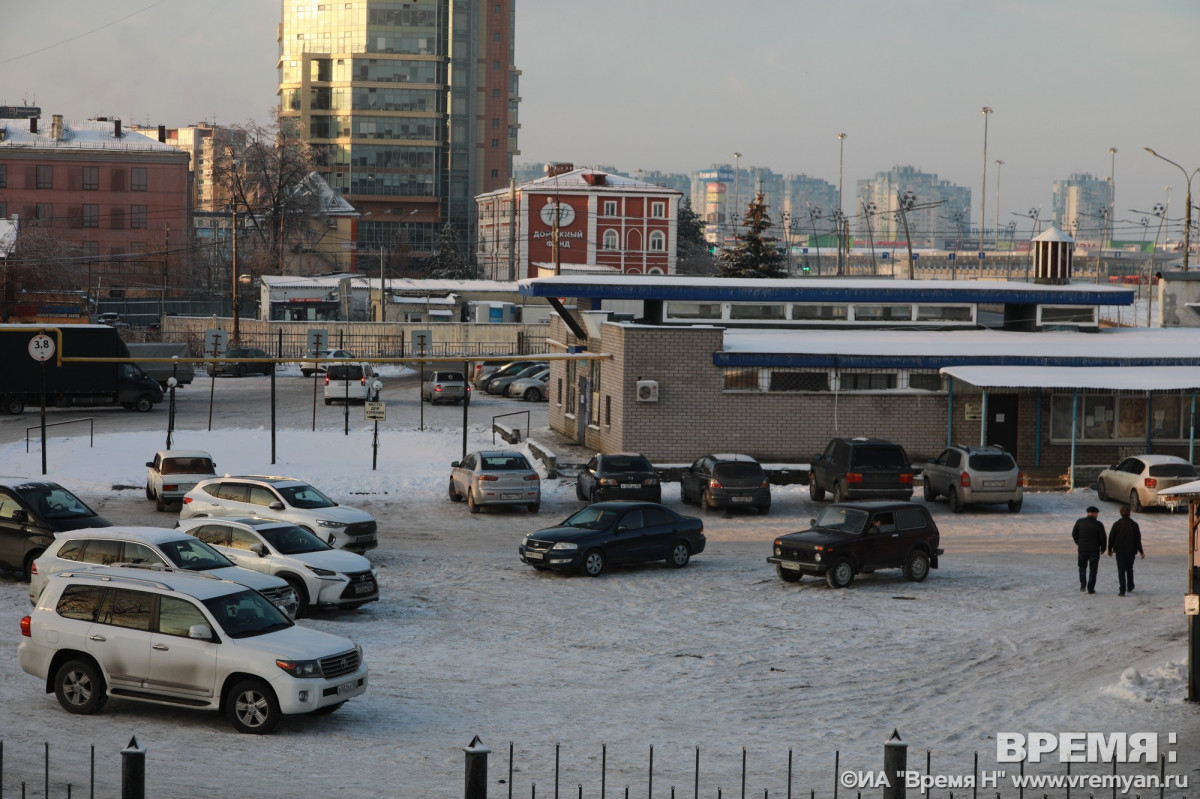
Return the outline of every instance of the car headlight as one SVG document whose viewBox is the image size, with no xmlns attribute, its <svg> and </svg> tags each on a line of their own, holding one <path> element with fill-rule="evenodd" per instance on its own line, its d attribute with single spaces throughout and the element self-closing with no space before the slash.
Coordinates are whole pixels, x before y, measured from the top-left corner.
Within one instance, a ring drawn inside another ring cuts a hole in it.
<svg viewBox="0 0 1200 799">
<path fill-rule="evenodd" d="M 320 568 L 309 565 L 306 567 L 321 579 L 338 579 L 339 577 L 338 573 L 334 571 Z"/>
<path fill-rule="evenodd" d="M 779 556 L 783 553 L 781 547 L 776 546 L 774 549 L 774 554 L 775 556 Z"/>
<path fill-rule="evenodd" d="M 552 548 L 554 550 L 577 550 L 579 546 L 575 543 L 571 542 L 560 542 L 555 544 Z"/>
<path fill-rule="evenodd" d="M 347 526 L 346 523 L 337 521 L 327 520 L 318 520 L 315 521 L 318 526 L 330 528 L 338 528 Z"/>
<path fill-rule="evenodd" d="M 292 660 L 278 659 L 275 661 L 277 666 L 293 677 L 304 678 L 316 678 L 323 677 L 323 673 L 321 667 L 320 662 L 315 660 Z"/>
<path fill-rule="evenodd" d="M 522 537 L 521 544 L 522 547 L 527 547 L 528 543 L 529 537 L 530 536 L 526 535 Z"/>
<path fill-rule="evenodd" d="M 820 553 L 815 553 L 814 556 L 814 561 L 818 563 L 822 561 L 822 557 Z"/>
</svg>

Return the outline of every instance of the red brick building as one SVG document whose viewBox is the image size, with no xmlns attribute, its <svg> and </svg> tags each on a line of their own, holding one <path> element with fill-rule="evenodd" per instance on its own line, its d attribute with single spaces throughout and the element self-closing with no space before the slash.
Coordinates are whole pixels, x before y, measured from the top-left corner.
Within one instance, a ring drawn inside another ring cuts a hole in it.
<svg viewBox="0 0 1200 799">
<path fill-rule="evenodd" d="M 619 175 L 563 164 L 548 165 L 547 176 L 514 188 L 494 191 L 475 197 L 478 209 L 477 256 L 484 279 L 517 280 L 547 274 L 602 270 L 630 274 L 675 274 L 677 223 L 681 192 Z"/>
<path fill-rule="evenodd" d="M 122 129 L 121 121 L 101 119 L 67 123 L 57 114 L 48 123 L 41 119 L 0 119 L 0 217 L 16 218 L 18 231 L 14 254 L 25 274 L 38 273 L 59 278 L 57 284 L 82 290 L 124 291 L 131 295 L 165 292 L 184 268 L 191 236 L 192 214 L 188 154 L 140 133 Z"/>
</svg>

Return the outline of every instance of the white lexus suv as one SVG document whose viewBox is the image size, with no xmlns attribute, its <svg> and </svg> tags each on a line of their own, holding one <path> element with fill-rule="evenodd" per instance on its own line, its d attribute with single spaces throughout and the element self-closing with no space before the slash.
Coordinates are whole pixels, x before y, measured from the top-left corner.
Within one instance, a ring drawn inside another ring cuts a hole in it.
<svg viewBox="0 0 1200 799">
<path fill-rule="evenodd" d="M 361 648 L 348 639 L 298 626 L 262 595 L 240 584 L 185 571 L 150 572 L 140 569 L 111 567 L 60 572 L 50 578 L 31 615 L 22 618 L 18 657 L 22 670 L 42 680 L 47 693 L 54 692 L 62 708 L 73 714 L 94 714 L 112 697 L 180 707 L 221 710 L 240 733 L 271 733 L 284 715 L 331 712 L 367 690 L 368 674 Z"/>
</svg>

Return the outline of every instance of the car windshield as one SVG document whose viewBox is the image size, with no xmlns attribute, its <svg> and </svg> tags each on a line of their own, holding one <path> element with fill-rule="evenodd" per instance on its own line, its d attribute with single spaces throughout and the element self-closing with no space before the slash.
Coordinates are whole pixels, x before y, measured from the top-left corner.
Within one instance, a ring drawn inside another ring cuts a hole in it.
<svg viewBox="0 0 1200 799">
<path fill-rule="evenodd" d="M 331 507 L 337 504 L 312 486 L 306 485 L 298 486 L 276 486 L 275 488 L 284 499 L 287 504 L 300 509 L 313 509 Z"/>
<path fill-rule="evenodd" d="M 714 465 L 713 471 L 714 477 L 730 479 L 735 478 L 751 478 L 759 476 L 763 474 L 761 466 L 757 463 L 745 462 L 726 462 Z"/>
<path fill-rule="evenodd" d="M 246 590 L 239 592 L 203 600 L 204 604 L 221 628 L 229 637 L 237 639 L 266 634 L 291 627 L 293 623 L 273 604 L 255 591 Z"/>
<path fill-rule="evenodd" d="M 523 455 L 513 455 L 483 456 L 480 458 L 481 470 L 486 471 L 519 470 L 528 470 L 530 467 L 528 462 Z"/>
<path fill-rule="evenodd" d="M 1197 472 L 1194 466 L 1188 463 L 1165 463 L 1161 464 L 1152 464 L 1149 468 L 1149 475 L 1153 477 L 1178 477 L 1197 478 Z"/>
<path fill-rule="evenodd" d="M 857 534 L 862 532 L 869 514 L 864 510 L 839 506 L 832 506 L 825 509 L 817 520 L 815 527 L 849 533 Z"/>
<path fill-rule="evenodd" d="M 433 378 L 435 382 L 463 382 L 464 379 L 461 373 L 455 372 L 437 372 Z"/>
<path fill-rule="evenodd" d="M 279 553 L 288 555 L 301 554 L 329 550 L 333 548 L 318 538 L 312 533 L 300 527 L 293 525 L 282 525 L 258 529 L 258 533 Z"/>
<path fill-rule="evenodd" d="M 608 472 L 615 471 L 636 471 L 649 472 L 653 470 L 650 464 L 644 457 L 636 456 L 611 456 L 604 459 L 602 467 L 602 471 Z"/>
<path fill-rule="evenodd" d="M 160 545 L 163 554 L 177 567 L 187 570 L 202 571 L 233 566 L 233 563 L 205 542 L 190 537 L 182 540 L 168 542 Z"/>
<path fill-rule="evenodd" d="M 215 474 L 214 465 L 210 458 L 198 457 L 175 457 L 163 459 L 159 470 L 161 475 L 180 474 Z"/>
<path fill-rule="evenodd" d="M 593 529 L 604 529 L 611 525 L 617 514 L 610 510 L 599 509 L 593 506 L 581 510 L 564 520 L 559 526 L 566 527 L 575 527 Z"/>
<path fill-rule="evenodd" d="M 62 487 L 52 483 L 31 483 L 18 486 L 14 489 L 24 502 L 45 520 L 58 520 L 83 518 L 97 515 L 83 501 Z"/>
<path fill-rule="evenodd" d="M 865 467 L 903 469 L 908 469 L 909 465 L 902 450 L 897 447 L 866 446 L 853 448 L 853 468 Z"/>
<path fill-rule="evenodd" d="M 1006 454 L 976 454 L 969 457 L 969 465 L 971 470 L 979 472 L 1001 472 L 1010 471 L 1015 468 L 1015 464 L 1011 456 Z"/>
</svg>

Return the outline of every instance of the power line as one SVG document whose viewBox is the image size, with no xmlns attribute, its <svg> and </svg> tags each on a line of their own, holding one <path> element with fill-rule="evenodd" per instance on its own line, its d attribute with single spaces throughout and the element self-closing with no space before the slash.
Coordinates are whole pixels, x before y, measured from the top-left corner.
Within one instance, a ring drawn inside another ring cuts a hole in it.
<svg viewBox="0 0 1200 799">
<path fill-rule="evenodd" d="M 100 26 L 69 38 L 25 53 L 0 60 L 0 65 L 5 64 L 52 49 L 90 35 L 142 13 L 168 1 L 166 0 L 159 0 L 150 5 Z"/>
</svg>

